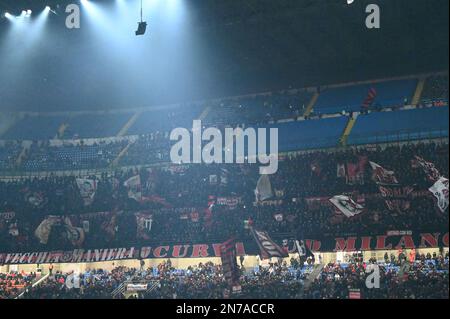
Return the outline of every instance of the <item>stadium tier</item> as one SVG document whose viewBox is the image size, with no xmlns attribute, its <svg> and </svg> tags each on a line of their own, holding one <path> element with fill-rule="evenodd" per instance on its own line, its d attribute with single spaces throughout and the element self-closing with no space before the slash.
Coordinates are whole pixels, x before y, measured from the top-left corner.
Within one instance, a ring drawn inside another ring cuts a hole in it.
<svg viewBox="0 0 450 319">
<path fill-rule="evenodd" d="M 154 132 L 166 132 L 177 127 L 187 127 L 192 126 L 192 121 L 199 118 L 200 115 L 205 107 L 203 105 L 195 104 L 188 104 L 175 107 L 160 108 L 139 113 L 137 119 L 131 126 L 127 132 L 127 134 L 133 135 L 148 134 Z"/>
<path fill-rule="evenodd" d="M 416 88 L 417 80 L 399 80 L 395 81 L 389 81 L 360 85 L 332 88 L 321 90 L 320 95 L 314 108 L 314 111 L 319 114 L 335 113 L 339 113 L 343 111 L 359 111 L 364 101 L 367 97 L 370 89 L 374 89 L 376 93 L 373 103 L 375 107 L 396 107 L 409 104 Z"/>
<path fill-rule="evenodd" d="M 377 94 L 383 107 L 372 102 L 366 107 L 344 107 L 349 113 L 317 115 L 317 109 L 332 113 L 338 110 L 314 105 L 314 94 L 286 92 L 272 95 L 238 98 L 151 110 L 112 114 L 32 115 L 21 119 L 3 135 L 20 139 L 0 142 L 0 170 L 4 177 L 0 181 L 0 273 L 0 298 L 122 298 L 132 296 L 143 298 L 220 298 L 226 284 L 221 276 L 222 266 L 213 264 L 220 256 L 216 249 L 232 235 L 236 242 L 236 252 L 241 259 L 240 298 L 346 298 L 361 296 L 367 298 L 448 297 L 448 201 L 439 197 L 448 181 L 448 103 L 440 89 L 433 90 L 438 98 L 421 99 L 417 105 L 401 104 L 406 88 L 417 80 L 377 83 Z M 193 119 L 203 119 L 203 126 L 213 125 L 221 129 L 237 126 L 278 129 L 279 170 L 262 183 L 258 164 L 174 164 L 170 158 L 170 130 L 179 126 L 191 129 Z M 252 257 L 260 254 L 255 232 L 259 228 L 288 258 L 263 267 Z M 365 289 L 354 275 L 373 264 L 382 269 L 386 288 L 374 291 Z M 81 289 L 66 289 L 66 282 L 74 273 L 64 270 L 50 271 L 48 264 L 59 264 L 60 253 L 68 265 L 79 261 L 91 269 L 81 271 Z M 358 85 L 350 89 L 340 88 L 330 89 L 341 107 L 358 100 L 371 85 Z M 403 273 L 402 258 L 410 258 L 410 274 L 408 285 L 395 281 Z M 366 256 L 364 261 L 344 260 L 337 253 L 349 254 L 359 250 Z M 156 265 L 161 258 L 186 259 L 183 267 L 168 267 L 166 262 Z M 95 262 L 122 262 L 129 266 L 105 264 L 108 269 L 95 269 Z M 47 275 L 29 269 L 36 263 L 46 265 Z M 133 267 L 138 259 L 150 259 L 151 267 Z M 186 267 L 186 263 L 204 257 L 206 262 Z M 132 294 L 126 290 L 137 285 L 146 289 Z M 339 100 L 340 90 L 355 96 Z M 4 270 L 18 263 L 22 271 Z M 26 135 L 42 128 L 44 132 L 34 136 Z M 263 200 L 258 196 L 266 191 L 270 194 Z M 330 277 L 333 281 L 335 288 L 329 289 Z M 32 126 L 29 130 L 22 129 L 24 124 Z M 432 87 L 438 87 L 434 76 Z M 173 290 L 173 279 L 179 283 Z M 305 256 L 299 253 L 304 246 Z"/>
<path fill-rule="evenodd" d="M 365 144 L 415 140 L 448 137 L 449 131 L 449 118 L 448 107 L 436 107 L 421 109 L 405 110 L 390 112 L 376 112 L 368 114 L 360 115 L 357 119 L 348 139 L 348 144 Z"/>
<path fill-rule="evenodd" d="M 133 114 L 131 113 L 119 113 L 115 114 L 109 114 L 93 115 L 91 114 L 74 116 L 67 118 L 66 122 L 60 123 L 65 125 L 64 138 L 72 139 L 75 138 L 109 137 L 116 136 L 124 125 L 128 122 Z"/>
<path fill-rule="evenodd" d="M 369 84 L 331 87 L 315 95 L 307 90 L 289 91 L 213 101 L 170 106 L 132 112 L 105 114 L 25 115 L 3 134 L 2 138 L 6 140 L 30 140 L 39 141 L 25 147 L 23 153 L 19 145 L 6 156 L 1 145 L 0 171 L 32 171 L 94 169 L 104 169 L 113 164 L 126 165 L 143 165 L 168 161 L 170 142 L 168 138 L 170 131 L 177 127 L 191 128 L 193 119 L 201 119 L 204 126 L 211 125 L 221 128 L 236 125 L 279 128 L 279 151 L 284 152 L 339 147 L 344 144 L 353 145 L 406 141 L 448 137 L 448 95 L 444 88 L 449 76 L 429 76 L 423 86 L 423 91 L 419 89 L 421 80 L 396 80 L 376 82 Z M 60 147 L 61 142 L 49 148 L 45 141 L 54 138 L 62 139 L 109 138 L 108 142 L 96 140 L 95 145 L 69 146 Z M 421 97 L 416 105 L 409 105 L 412 97 L 409 93 L 406 104 L 401 102 L 407 91 L 414 91 L 413 86 L 417 86 L 415 95 Z M 337 109 L 329 109 L 327 101 L 334 101 L 340 110 L 355 111 L 349 114 L 333 114 Z M 114 136 L 140 136 L 131 142 L 115 141 Z M 374 99 L 367 102 L 367 91 L 375 87 Z"/>
<path fill-rule="evenodd" d="M 28 115 L 19 120 L 0 137 L 7 140 L 46 140 L 55 138 L 58 132 L 59 127 L 64 121 L 65 116 L 44 116 Z"/>
<path fill-rule="evenodd" d="M 417 254 L 413 260 L 409 271 L 410 275 L 403 283 L 397 279 L 401 271 L 400 262 L 395 256 L 380 264 L 383 286 L 378 289 L 368 289 L 364 287 L 365 265 L 353 261 L 327 264 L 314 280 L 308 278 L 314 269 L 313 265 L 301 266 L 296 262 L 288 267 L 285 263 L 281 264 L 275 263 L 266 269 L 258 268 L 251 272 L 242 274 L 240 299 L 291 299 L 295 298 L 318 299 L 332 298 L 337 299 L 346 299 L 357 293 L 360 298 L 375 299 L 383 298 L 396 299 L 448 298 L 448 254 L 444 256 Z M 123 292 L 131 298 L 152 299 L 213 299 L 222 298 L 226 284 L 223 280 L 221 266 L 211 263 L 193 265 L 186 270 L 177 269 L 168 261 L 153 267 L 139 269 L 130 267 L 117 267 L 111 270 L 97 269 L 86 270 L 78 275 L 81 289 L 68 289 L 66 283 L 74 273 L 56 271 L 39 285 L 32 287 L 39 277 L 36 273 L 23 273 L 13 272 L 0 275 L 0 298 L 10 298 L 18 295 L 27 288 L 21 297 L 27 299 L 43 298 L 48 299 L 90 299 L 125 298 Z M 308 286 L 302 289 L 306 282 Z"/>
<path fill-rule="evenodd" d="M 10 315 L 54 315 L 59 317 L 83 315 L 106 317 L 106 311 L 138 315 L 138 304 L 143 307 L 143 315 L 183 318 L 297 317 L 310 311 L 322 318 L 327 309 L 332 315 L 361 316 L 369 313 L 406 317 L 408 308 L 417 314 L 419 303 L 404 307 L 398 303 L 389 308 L 373 307 L 342 309 L 342 305 L 317 307 L 312 302 L 293 299 L 449 299 L 449 157 L 448 0 L 347 1 L 343 0 L 0 0 L 0 307 L 5 317 L 5 299 L 18 299 Z M 147 299 L 141 303 L 68 307 L 59 312 L 43 303 L 21 308 L 20 299 Z"/>
</svg>

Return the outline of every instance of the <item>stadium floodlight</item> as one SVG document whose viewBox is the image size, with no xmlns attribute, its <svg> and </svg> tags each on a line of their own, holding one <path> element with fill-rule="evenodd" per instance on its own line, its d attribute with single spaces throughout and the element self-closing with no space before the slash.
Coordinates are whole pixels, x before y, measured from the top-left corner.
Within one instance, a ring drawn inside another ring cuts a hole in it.
<svg viewBox="0 0 450 319">
<path fill-rule="evenodd" d="M 30 17 L 32 13 L 32 10 L 28 9 L 25 13 L 25 17 Z"/>
<path fill-rule="evenodd" d="M 138 28 L 136 32 L 135 33 L 136 36 L 143 35 L 145 34 L 147 26 L 147 22 L 144 22 L 143 19 L 143 7 L 142 0 L 141 1 L 141 20 L 142 21 L 138 22 Z"/>
</svg>

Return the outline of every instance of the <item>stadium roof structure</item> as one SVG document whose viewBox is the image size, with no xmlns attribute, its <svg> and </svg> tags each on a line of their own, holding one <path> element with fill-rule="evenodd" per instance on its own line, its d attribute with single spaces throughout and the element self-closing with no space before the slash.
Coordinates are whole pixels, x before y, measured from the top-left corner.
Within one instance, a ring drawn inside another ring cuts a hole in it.
<svg viewBox="0 0 450 319">
<path fill-rule="evenodd" d="M 247 0 L 243 1 L 229 0 L 176 0 L 189 3 L 193 28 L 191 32 L 201 39 L 207 54 L 201 58 L 208 62 L 208 67 L 194 69 L 196 76 L 189 89 L 183 91 L 174 86 L 172 94 L 157 94 L 151 99 L 146 98 L 147 103 L 162 104 L 245 94 L 297 87 L 321 85 L 444 70 L 448 70 L 448 0 L 421 1 L 417 0 L 356 0 L 349 6 L 346 0 Z M 56 8 L 79 0 L 0 0 L 0 12 L 19 14 L 23 9 L 41 10 L 47 5 Z M 366 6 L 371 3 L 377 3 L 381 9 L 381 29 L 371 30 L 365 28 Z M 58 105 L 79 109 L 80 104 L 64 103 L 64 99 L 70 100 L 78 90 L 70 90 L 66 85 L 64 97 L 58 100 Z M 26 103 L 25 99 L 19 103 L 7 98 L 7 105 L 14 105 L 15 109 L 33 110 L 30 101 L 36 102 L 40 99 L 34 98 Z M 38 92 L 59 92 L 61 82 L 48 80 Z M 22 89 L 31 94 L 36 87 L 34 82 L 35 74 L 26 74 L 30 78 Z M 56 109 L 47 96 L 41 108 Z M 56 52 L 51 63 L 53 68 L 58 68 L 58 57 Z M 113 2 L 118 0 L 88 0 L 93 2 L 104 3 Z M 3 24 L 8 22 L 0 18 L 0 40 L 2 35 Z M 93 102 L 85 107 L 94 108 L 97 103 Z M 71 84 L 74 89 L 77 84 L 75 79 Z M 152 31 L 152 22 L 150 17 L 150 34 Z M 207 86 L 200 90 L 193 90 L 202 86 Z M 112 102 L 107 107 L 116 107 Z M 0 81 L 6 80 L 0 74 Z M 81 48 L 79 55 L 84 54 Z"/>
</svg>

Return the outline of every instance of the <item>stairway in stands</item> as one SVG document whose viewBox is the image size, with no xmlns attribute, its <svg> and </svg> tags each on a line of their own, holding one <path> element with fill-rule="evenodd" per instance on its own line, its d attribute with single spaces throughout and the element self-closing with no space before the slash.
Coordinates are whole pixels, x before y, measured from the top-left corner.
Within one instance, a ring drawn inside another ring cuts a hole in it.
<svg viewBox="0 0 450 319">
<path fill-rule="evenodd" d="M 202 121 L 203 120 L 205 119 L 211 110 L 211 106 L 207 106 L 202 112 L 199 116 L 199 118 L 198 119 Z"/>
<path fill-rule="evenodd" d="M 126 135 L 129 129 L 131 128 L 142 113 L 143 112 L 136 112 L 121 129 L 118 133 L 117 136 L 117 137 L 121 137 Z"/>
<path fill-rule="evenodd" d="M 342 146 L 346 146 L 348 138 L 355 124 L 358 117 L 358 113 L 354 113 L 349 119 L 347 124 L 341 137 L 339 141 L 341 147 Z"/>
<path fill-rule="evenodd" d="M 416 106 L 418 105 L 421 99 L 423 90 L 425 85 L 426 79 L 427 78 L 423 77 L 419 79 L 415 92 L 412 99 L 411 105 Z"/>
<path fill-rule="evenodd" d="M 312 97 L 305 111 L 304 115 L 305 117 L 309 116 L 312 112 L 315 105 L 319 97 L 319 93 L 317 91 Z"/>
<path fill-rule="evenodd" d="M 133 143 L 134 142 L 128 141 L 127 145 L 122 150 L 112 162 L 111 161 L 110 167 L 113 168 L 117 166 L 118 166 L 119 163 L 123 156 L 127 154 L 128 149 L 130 148 Z"/>
</svg>

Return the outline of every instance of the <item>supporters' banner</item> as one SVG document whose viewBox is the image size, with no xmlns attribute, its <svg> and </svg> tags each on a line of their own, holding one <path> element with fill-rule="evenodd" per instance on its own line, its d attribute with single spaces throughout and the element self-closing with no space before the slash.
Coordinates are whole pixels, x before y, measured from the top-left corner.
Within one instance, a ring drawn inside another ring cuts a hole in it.
<svg viewBox="0 0 450 319">
<path fill-rule="evenodd" d="M 312 257 L 314 256 L 309 247 L 306 246 L 304 241 L 302 240 L 295 240 L 295 246 L 297 250 L 297 252 L 301 258 L 305 258 Z"/>
<path fill-rule="evenodd" d="M 127 284 L 126 286 L 126 290 L 127 292 L 131 292 L 146 291 L 148 288 L 148 284 Z"/>
<path fill-rule="evenodd" d="M 425 161 L 424 159 L 418 156 L 415 156 L 415 160 L 417 164 L 421 167 L 427 176 L 430 181 L 434 183 L 439 180 L 441 176 L 439 172 L 435 167 L 433 163 Z"/>
<path fill-rule="evenodd" d="M 448 208 L 449 204 L 449 181 L 448 179 L 444 177 L 440 177 L 433 186 L 430 187 L 429 190 L 436 198 L 437 200 L 437 204 L 442 213 L 443 212 Z"/>
<path fill-rule="evenodd" d="M 140 212 L 135 214 L 136 217 L 137 233 L 136 235 L 138 240 L 148 240 L 152 237 L 150 237 L 150 233 L 152 228 L 153 221 L 153 217 L 151 213 L 145 212 Z"/>
<path fill-rule="evenodd" d="M 217 205 L 222 206 L 226 206 L 231 209 L 236 209 L 238 205 L 242 203 L 242 198 L 240 197 L 217 197 L 216 202 Z"/>
<path fill-rule="evenodd" d="M 105 236 L 105 237 L 108 241 L 112 241 L 115 239 L 117 231 L 117 217 L 115 213 L 109 213 L 104 217 L 104 221 L 101 224 L 101 229 Z"/>
<path fill-rule="evenodd" d="M 139 255 L 139 249 L 132 247 L 130 248 L 119 248 L 97 249 L 91 249 L 87 250 L 81 249 L 77 249 L 69 251 L 48 251 L 36 252 L 0 254 L 0 264 L 8 265 L 9 264 L 34 264 L 81 263 L 100 262 L 133 259 L 137 259 Z"/>
<path fill-rule="evenodd" d="M 266 200 L 262 202 L 253 202 L 253 205 L 256 206 L 280 206 L 282 205 L 284 201 L 281 199 L 276 199 L 272 200 Z"/>
<path fill-rule="evenodd" d="M 142 201 L 142 191 L 141 180 L 139 175 L 137 175 L 130 178 L 124 182 L 124 186 L 128 189 L 128 197 L 137 201 L 140 202 Z"/>
<path fill-rule="evenodd" d="M 48 200 L 45 196 L 43 192 L 36 192 L 26 191 L 25 194 L 25 201 L 27 202 L 34 207 L 39 208 L 43 207 L 47 202 Z"/>
<path fill-rule="evenodd" d="M 347 217 L 352 217 L 357 215 L 363 212 L 364 208 L 362 205 L 358 204 L 352 200 L 349 196 L 341 195 L 337 195 L 333 197 L 328 200 L 336 207 L 336 209 Z"/>
<path fill-rule="evenodd" d="M 0 264 L 30 264 L 69 263 L 85 263 L 132 259 L 175 258 L 198 258 L 221 257 L 221 249 L 222 243 L 206 244 L 195 244 L 185 243 L 183 244 L 160 244 L 153 246 L 122 248 L 92 249 L 88 250 L 78 249 L 67 251 L 41 251 L 14 253 L 0 253 Z M 391 235 L 386 234 L 362 236 L 327 237 L 312 239 L 304 239 L 305 247 L 313 252 L 329 252 L 344 251 L 349 252 L 375 250 L 381 251 L 386 250 L 429 248 L 449 247 L 449 233 L 436 231 L 432 233 L 419 233 Z M 236 242 L 236 256 L 256 255 L 261 252 L 260 246 L 253 242 Z M 289 253 L 295 253 L 299 250 L 294 242 L 288 249 Z M 279 257 L 278 248 L 283 257 L 288 255 L 276 243 L 277 248 L 275 257 Z"/>
<path fill-rule="evenodd" d="M 41 244 L 47 244 L 50 234 L 53 225 L 54 225 L 60 221 L 60 217 L 58 216 L 48 216 L 47 218 L 42 221 L 36 229 L 35 231 L 35 235 L 39 240 Z"/>
<path fill-rule="evenodd" d="M 270 258 L 275 257 L 281 258 L 288 257 L 288 254 L 278 245 L 271 239 L 267 232 L 257 230 L 252 227 L 251 231 L 260 251 L 260 255 L 261 259 L 266 259 Z"/>
<path fill-rule="evenodd" d="M 284 218 L 283 214 L 276 214 L 275 213 L 274 218 L 277 222 L 282 222 L 283 220 L 283 216 Z"/>
<path fill-rule="evenodd" d="M 217 185 L 218 183 L 218 179 L 217 175 L 209 175 L 209 181 L 210 185 Z"/>
<path fill-rule="evenodd" d="M 198 211 L 194 211 L 190 213 L 190 218 L 191 222 L 197 223 L 198 221 L 199 223 L 200 217 L 200 213 L 199 215 Z"/>
<path fill-rule="evenodd" d="M 344 178 L 346 177 L 346 173 L 345 164 L 341 163 L 338 163 L 337 166 L 337 171 L 336 176 L 339 178 Z"/>
<path fill-rule="evenodd" d="M 68 241 L 72 243 L 73 246 L 77 247 L 82 245 L 84 241 L 85 237 L 85 234 L 83 228 L 73 226 L 69 218 L 70 217 L 66 217 L 62 219 L 62 226 L 64 237 L 68 239 Z"/>
<path fill-rule="evenodd" d="M 94 199 L 97 188 L 97 182 L 96 180 L 81 178 L 77 178 L 76 181 L 78 187 L 85 206 L 87 206 L 91 205 Z"/>
<path fill-rule="evenodd" d="M 310 164 L 310 168 L 312 173 L 317 176 L 320 177 L 321 177 L 322 173 L 322 169 L 320 164 L 316 161 L 314 161 L 314 162 Z"/>
<path fill-rule="evenodd" d="M 389 170 L 384 169 L 383 167 L 376 163 L 372 162 L 370 162 L 371 167 L 373 171 L 373 178 L 376 183 L 389 184 L 398 184 L 398 181 L 396 177 L 394 172 Z"/>
<path fill-rule="evenodd" d="M 227 169 L 223 168 L 221 168 L 220 179 L 220 184 L 221 186 L 225 186 L 228 185 L 228 181 L 229 171 Z"/>
<path fill-rule="evenodd" d="M 168 167 L 164 166 L 163 168 L 162 166 L 162 170 L 169 171 L 172 175 L 177 174 L 182 174 L 187 170 L 189 166 L 184 164 L 181 164 L 177 165 L 172 165 Z"/>
<path fill-rule="evenodd" d="M 230 288 L 232 289 L 239 286 L 239 271 L 236 259 L 237 258 L 236 251 L 236 242 L 234 238 L 232 238 L 222 244 L 220 248 L 222 266 L 223 274 Z"/>
<path fill-rule="evenodd" d="M 373 162 L 369 162 L 373 170 L 373 179 L 377 184 L 380 192 L 389 210 L 394 211 L 394 210 L 401 211 L 408 210 L 410 207 L 410 199 L 414 190 L 412 186 L 404 186 L 400 185 L 396 177 L 394 172 L 385 169 L 381 166 Z"/>
<path fill-rule="evenodd" d="M 273 195 L 271 184 L 269 177 L 269 175 L 261 175 L 257 183 L 256 189 L 255 190 L 256 202 L 258 202 L 263 201 L 272 197 Z"/>
<path fill-rule="evenodd" d="M 11 223 L 8 228 L 8 234 L 14 237 L 18 237 L 19 235 L 19 231 L 17 223 Z"/>
<path fill-rule="evenodd" d="M 39 239 L 40 243 L 45 245 L 48 244 L 49 239 L 52 231 L 55 231 L 57 238 L 64 238 L 74 246 L 79 246 L 83 244 L 85 238 L 85 234 L 83 228 L 73 226 L 71 221 L 68 216 L 63 217 L 57 216 L 49 216 L 41 222 L 35 231 L 35 236 Z"/>
<path fill-rule="evenodd" d="M 13 211 L 9 212 L 0 213 L 0 220 L 3 220 L 8 221 L 14 219 L 16 215 L 15 216 L 15 212 L 11 212 Z"/>
<path fill-rule="evenodd" d="M 346 165 L 346 176 L 345 174 L 347 184 L 351 185 L 358 184 L 364 184 L 364 175 L 368 160 L 367 156 L 360 156 L 359 155 L 357 163 L 348 162 Z"/>
<path fill-rule="evenodd" d="M 385 198 L 385 202 L 389 210 L 393 211 L 395 210 L 400 211 L 404 211 L 410 209 L 410 199 L 412 195 L 414 189 L 409 186 L 396 185 L 390 184 L 386 185 L 378 184 L 381 195 Z"/>
</svg>

